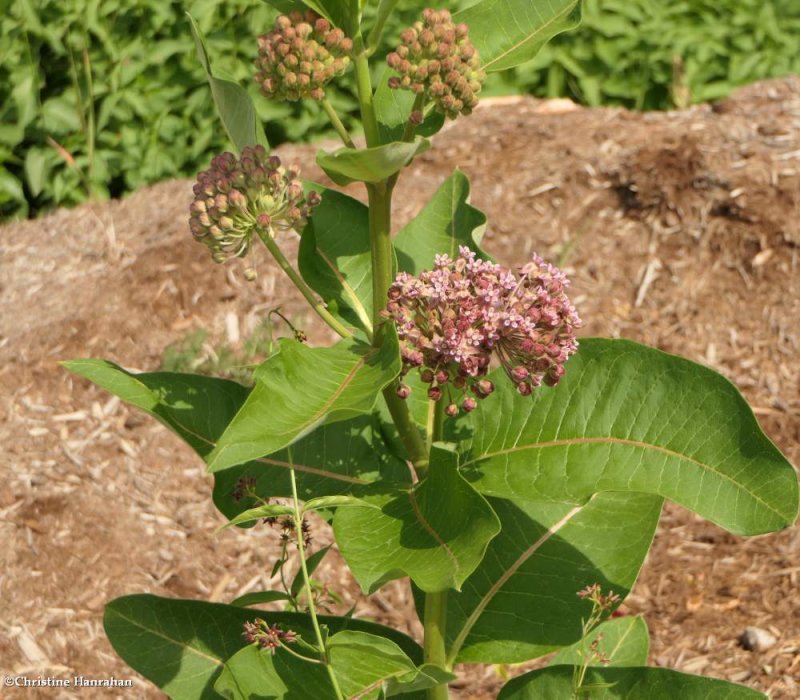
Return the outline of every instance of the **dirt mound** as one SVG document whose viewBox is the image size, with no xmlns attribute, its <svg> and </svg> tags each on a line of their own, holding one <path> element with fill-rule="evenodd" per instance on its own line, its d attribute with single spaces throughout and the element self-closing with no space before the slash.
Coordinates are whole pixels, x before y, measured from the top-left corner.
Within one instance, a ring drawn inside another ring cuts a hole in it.
<svg viewBox="0 0 800 700">
<path fill-rule="evenodd" d="M 268 585 L 275 540 L 266 532 L 212 532 L 222 521 L 209 503 L 210 481 L 192 453 L 158 425 L 59 369 L 58 359 L 99 355 L 142 370 L 158 368 L 164 348 L 196 327 L 236 343 L 276 304 L 320 341 L 326 339 L 275 266 L 261 258 L 257 284 L 244 284 L 240 269 L 214 267 L 186 231 L 189 183 L 173 182 L 144 190 L 121 202 L 92 205 L 1 228 L 0 314 L 0 441 L 3 445 L 0 537 L 8 544 L 0 554 L 0 671 L 35 674 L 134 677 L 114 655 L 102 631 L 102 605 L 110 597 L 136 591 L 222 600 Z M 420 157 L 398 187 L 395 212 L 397 226 L 419 211 L 427 196 L 458 164 L 473 180 L 473 202 L 490 216 L 485 245 L 499 260 L 510 263 L 536 250 L 567 268 L 587 335 L 627 336 L 713 366 L 741 387 L 769 435 L 797 464 L 800 459 L 800 299 L 800 78 L 749 86 L 721 104 L 670 113 L 637 114 L 521 99 L 495 101 L 436 137 L 436 149 Z M 626 606 L 645 615 L 652 631 L 652 663 L 738 680 L 786 699 L 800 695 L 800 621 L 794 599 L 800 573 L 798 529 L 759 539 L 738 539 L 676 507 L 668 506 L 647 566 Z M 407 588 L 393 583 L 366 603 L 333 555 L 321 574 L 359 611 L 418 634 Z M 464 698 L 493 698 L 501 678 L 496 668 L 474 671 L 459 691 Z M 771 629 L 779 643 L 762 654 L 741 649 L 736 639 L 748 624 Z M 306 176 L 318 177 L 311 147 L 281 148 L 281 156 L 303 163 Z M 141 679 L 131 697 L 159 696 Z"/>
</svg>

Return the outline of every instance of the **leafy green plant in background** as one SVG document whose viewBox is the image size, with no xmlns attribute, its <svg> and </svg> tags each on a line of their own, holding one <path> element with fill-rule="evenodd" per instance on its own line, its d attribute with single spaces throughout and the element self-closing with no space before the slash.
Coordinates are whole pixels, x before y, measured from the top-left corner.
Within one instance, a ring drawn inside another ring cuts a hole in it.
<svg viewBox="0 0 800 700">
<path fill-rule="evenodd" d="M 188 227 L 220 264 L 263 244 L 317 314 L 341 339 L 330 347 L 310 347 L 298 330 L 255 369 L 252 388 L 227 379 L 166 371 L 134 374 L 103 360 L 73 360 L 65 366 L 164 422 L 204 459 L 215 479 L 214 502 L 231 526 L 280 527 L 282 545 L 272 572 L 281 584 L 223 605 L 134 594 L 113 601 L 106 608 L 105 629 L 119 656 L 173 697 L 332 699 L 410 697 L 444 700 L 460 664 L 515 664 L 556 652 L 550 665 L 508 681 L 499 698 L 760 698 L 755 690 L 713 679 L 645 667 L 649 640 L 643 619 L 612 616 L 632 588 L 650 546 L 665 497 L 737 534 L 756 535 L 789 527 L 798 515 L 798 485 L 795 470 L 761 431 L 751 410 L 732 384 L 708 368 L 626 340 L 574 337 L 580 321 L 568 297 L 566 276 L 537 256 L 504 268 L 479 247 L 487 217 L 469 203 L 469 181 L 457 168 L 441 185 L 418 216 L 398 232 L 392 231 L 391 200 L 396 181 L 448 118 L 465 119 L 478 99 L 486 73 L 525 65 L 554 34 L 574 28 L 580 17 L 579 0 L 483 0 L 454 15 L 417 6 L 417 22 L 391 38 L 397 48 L 383 61 L 374 57 L 396 2 L 381 0 L 368 20 L 358 0 L 273 0 L 283 14 L 259 41 L 258 80 L 266 96 L 311 101 L 329 117 L 344 146 L 317 154 L 317 162 L 336 183 L 363 182 L 369 205 L 309 181 L 263 146 L 256 109 L 245 91 L 220 83 L 199 30 L 192 25 L 218 110 L 237 153 L 221 153 L 197 179 Z M 347 615 L 321 615 L 330 600 L 311 576 L 328 549 L 313 550 L 307 516 L 313 512 L 330 524 L 340 553 L 365 595 L 396 579 L 410 579 L 424 635 L 420 643 L 390 628 Z M 354 80 L 366 144 L 360 149 L 332 103 L 326 104 L 335 76 L 348 67 Z M 301 236 L 297 262 L 287 259 L 281 242 L 293 230 Z M 247 608 L 267 603 L 286 603 L 282 612 Z"/>
<path fill-rule="evenodd" d="M 760 79 L 800 73 L 800 53 L 796 49 L 800 26 L 800 4 L 794 0 L 681 0 L 675 2 L 656 0 L 585 0 L 583 25 L 575 32 L 558 37 L 530 63 L 503 76 L 506 89 L 543 96 L 568 96 L 590 106 L 617 105 L 640 110 L 659 110 L 686 106 L 690 103 L 716 100 L 729 94 L 734 88 Z"/>
<path fill-rule="evenodd" d="M 191 37 L 186 32 L 184 12 L 188 8 L 205 34 L 215 75 L 231 79 L 256 95 L 250 68 L 257 48 L 240 37 L 261 33 L 272 23 L 277 10 L 258 0 L 141 1 L 117 0 L 12 0 L 0 24 L 0 218 L 31 215 L 54 206 L 75 204 L 91 196 L 118 196 L 149 183 L 194 172 L 224 146 L 224 134 L 213 129 L 208 108 L 209 94 Z M 527 64 L 492 73 L 483 94 L 529 93 L 544 96 L 568 96 L 590 105 L 618 104 L 639 109 L 664 109 L 723 96 L 735 87 L 757 79 L 800 72 L 796 38 L 800 30 L 800 5 L 793 0 L 685 0 L 671 4 L 652 0 L 586 0 L 582 28 L 559 37 Z M 326 113 L 312 102 L 272 103 L 261 100 L 254 103 L 270 144 L 311 139 L 333 132 Z M 358 130 L 358 103 L 355 83 L 348 77 L 329 88 L 329 100 L 348 129 Z M 414 0 L 399 0 L 375 49 L 375 58 L 383 58 L 391 48 L 387 40 L 413 21 L 417 8 Z M 474 0 L 448 0 L 440 5 L 454 11 L 472 4 Z M 369 2 L 363 7 L 364 20 L 372 22 L 379 3 Z"/>
</svg>

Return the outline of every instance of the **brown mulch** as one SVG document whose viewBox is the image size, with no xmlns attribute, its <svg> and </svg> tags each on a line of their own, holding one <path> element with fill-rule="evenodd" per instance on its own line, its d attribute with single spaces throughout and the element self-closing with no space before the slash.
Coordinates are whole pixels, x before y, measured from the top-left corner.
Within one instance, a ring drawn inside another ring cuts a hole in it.
<svg viewBox="0 0 800 700">
<path fill-rule="evenodd" d="M 120 202 L 91 205 L 0 228 L 0 442 L 2 446 L 0 516 L 0 674 L 137 678 L 114 654 L 102 631 L 102 605 L 111 597 L 139 591 L 224 601 L 265 586 L 276 551 L 274 536 L 266 531 L 213 533 L 223 520 L 210 503 L 211 481 L 189 449 L 152 420 L 61 370 L 57 361 L 78 356 L 106 357 L 134 369 L 157 369 L 165 347 L 197 328 L 209 328 L 213 340 L 239 344 L 276 303 L 318 341 L 327 340 L 274 265 L 262 257 L 256 284 L 244 283 L 240 267 L 216 268 L 188 234 L 185 219 L 190 183 L 174 181 L 143 190 Z M 765 431 L 796 465 L 800 459 L 800 78 L 751 85 L 720 104 L 669 113 L 635 114 L 616 109 L 588 110 L 561 101 L 497 100 L 443 132 L 403 178 L 397 193 L 395 218 L 398 225 L 418 211 L 428 195 L 458 164 L 473 180 L 473 203 L 490 216 L 484 246 L 502 262 L 513 263 L 535 250 L 562 263 L 574 281 L 572 295 L 586 323 L 584 334 L 632 338 L 710 365 L 734 381 L 749 399 Z M 652 634 L 651 663 L 739 681 L 786 700 L 800 696 L 800 613 L 796 593 L 800 571 L 800 535 L 796 528 L 760 538 L 737 538 L 675 506 L 667 507 L 648 561 L 626 607 L 645 616 Z M 420 633 L 406 586 L 393 582 L 368 602 L 360 596 L 335 552 L 320 573 L 361 616 L 372 616 L 413 634 Z M 456 690 L 460 698 L 492 698 L 510 669 L 489 668 L 472 670 Z M 770 630 L 779 640 L 768 652 L 746 652 L 736 640 L 748 624 Z M 281 148 L 281 156 L 303 163 L 306 175 L 317 176 L 311 147 Z M 115 693 L 81 690 L 41 692 L 41 697 L 111 697 Z M 140 678 L 128 697 L 159 697 L 150 684 Z"/>
</svg>

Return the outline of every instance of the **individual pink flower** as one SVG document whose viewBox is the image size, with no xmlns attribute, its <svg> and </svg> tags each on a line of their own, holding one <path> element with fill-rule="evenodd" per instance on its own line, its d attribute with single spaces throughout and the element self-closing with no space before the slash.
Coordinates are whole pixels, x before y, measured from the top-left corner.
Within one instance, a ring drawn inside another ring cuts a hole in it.
<svg viewBox="0 0 800 700">
<path fill-rule="evenodd" d="M 445 254 L 436 256 L 434 269 L 415 276 L 400 272 L 389 291 L 385 314 L 395 322 L 400 340 L 404 375 L 413 368 L 419 368 L 422 380 L 429 384 L 428 394 L 433 400 L 448 397 L 448 415 L 453 413 L 452 391 L 468 390 L 472 393 L 462 402 L 462 409 L 468 412 L 474 409 L 478 401 L 493 393 L 494 385 L 486 376 L 495 357 L 522 395 L 529 395 L 541 384 L 556 385 L 564 374 L 564 364 L 578 347 L 575 331 L 580 325 L 580 318 L 564 292 L 569 283 L 563 272 L 534 254 L 531 261 L 516 272 L 498 264 L 478 259 L 468 248 L 462 246 L 455 261 Z M 408 396 L 408 387 L 403 385 L 401 396 Z"/>
</svg>

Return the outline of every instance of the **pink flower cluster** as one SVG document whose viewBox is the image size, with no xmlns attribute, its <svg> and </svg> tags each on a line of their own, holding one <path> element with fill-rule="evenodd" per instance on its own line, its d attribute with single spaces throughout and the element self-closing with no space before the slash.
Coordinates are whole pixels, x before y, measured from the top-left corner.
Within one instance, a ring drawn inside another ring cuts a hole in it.
<svg viewBox="0 0 800 700">
<path fill-rule="evenodd" d="M 554 387 L 564 374 L 564 364 L 577 348 L 576 329 L 582 323 L 564 291 L 569 283 L 564 273 L 537 255 L 516 273 L 498 264 L 478 259 L 467 247 L 462 247 L 455 261 L 446 255 L 437 255 L 434 269 L 415 276 L 401 272 L 389 290 L 386 314 L 395 322 L 400 338 L 404 375 L 413 368 L 420 368 L 421 379 L 429 384 L 428 395 L 433 401 L 448 395 L 447 415 L 459 413 L 450 391 L 468 389 L 474 395 L 463 399 L 462 409 L 470 411 L 495 389 L 493 383 L 485 378 L 494 355 L 521 395 L 527 395 L 543 383 Z M 410 388 L 401 383 L 397 392 L 402 397 L 409 396 Z"/>
</svg>

